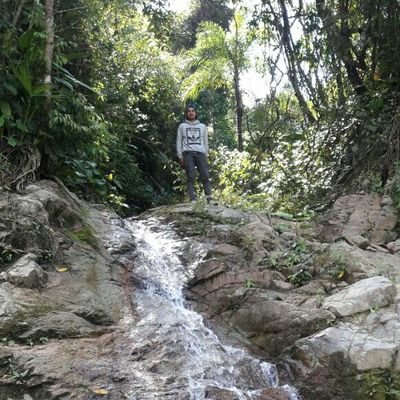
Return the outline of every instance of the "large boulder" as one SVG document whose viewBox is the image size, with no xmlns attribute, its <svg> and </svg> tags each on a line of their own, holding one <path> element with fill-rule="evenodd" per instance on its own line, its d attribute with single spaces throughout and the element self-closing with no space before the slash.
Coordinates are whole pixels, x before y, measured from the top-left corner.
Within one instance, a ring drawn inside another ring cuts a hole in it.
<svg viewBox="0 0 400 400">
<path fill-rule="evenodd" d="M 387 306 L 392 303 L 397 293 L 395 286 L 387 277 L 377 276 L 375 277 L 367 278 L 345 288 L 339 292 L 328 297 L 324 300 L 323 308 L 329 310 L 339 317 L 343 317 L 352 315 L 369 310 Z"/>
</svg>

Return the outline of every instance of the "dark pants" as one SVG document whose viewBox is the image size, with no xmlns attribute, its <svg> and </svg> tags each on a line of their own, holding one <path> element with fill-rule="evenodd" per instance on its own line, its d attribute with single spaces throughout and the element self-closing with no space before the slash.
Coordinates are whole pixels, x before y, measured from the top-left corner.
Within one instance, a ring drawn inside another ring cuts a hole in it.
<svg viewBox="0 0 400 400">
<path fill-rule="evenodd" d="M 183 152 L 185 170 L 186 170 L 188 190 L 190 200 L 196 200 L 195 187 L 194 189 L 195 175 L 195 169 L 197 166 L 203 186 L 205 195 L 210 198 L 211 194 L 211 187 L 209 178 L 208 165 L 207 159 L 205 153 L 191 151 L 191 152 Z"/>
</svg>

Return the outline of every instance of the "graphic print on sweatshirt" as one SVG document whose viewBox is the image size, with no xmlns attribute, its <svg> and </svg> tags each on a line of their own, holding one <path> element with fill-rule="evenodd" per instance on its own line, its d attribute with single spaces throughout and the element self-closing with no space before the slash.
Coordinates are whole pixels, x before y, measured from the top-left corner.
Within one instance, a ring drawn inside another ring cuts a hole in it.
<svg viewBox="0 0 400 400">
<path fill-rule="evenodd" d="M 187 144 L 190 145 L 201 145 L 201 129 L 196 127 L 187 127 L 186 130 L 186 136 Z"/>
</svg>

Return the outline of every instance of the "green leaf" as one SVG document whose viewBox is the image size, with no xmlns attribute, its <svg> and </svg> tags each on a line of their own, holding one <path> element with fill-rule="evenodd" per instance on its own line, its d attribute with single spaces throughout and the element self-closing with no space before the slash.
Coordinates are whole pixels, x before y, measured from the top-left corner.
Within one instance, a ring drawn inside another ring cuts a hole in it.
<svg viewBox="0 0 400 400">
<path fill-rule="evenodd" d="M 293 220 L 293 216 L 294 215 L 283 212 L 278 212 L 280 211 L 272 213 L 270 214 L 273 216 L 274 216 L 287 220 Z"/>
<path fill-rule="evenodd" d="M 37 96 L 47 92 L 50 88 L 49 85 L 46 85 L 45 84 L 37 86 L 33 89 L 32 94 L 33 96 Z"/>
<path fill-rule="evenodd" d="M 12 113 L 11 114 L 11 109 L 10 104 L 6 101 L 0 100 L 0 111 L 2 112 L 3 116 L 7 118 L 11 117 Z"/>
<path fill-rule="evenodd" d="M 34 33 L 36 33 L 32 30 L 28 30 L 21 35 L 18 40 L 18 45 L 21 50 L 27 49 L 30 45 L 34 36 Z"/>
<path fill-rule="evenodd" d="M 19 119 L 19 120 L 16 121 L 16 126 L 19 130 L 27 133 L 28 131 L 28 129 L 26 125 L 23 121 Z"/>
<path fill-rule="evenodd" d="M 59 83 L 60 83 L 66 87 L 71 90 L 73 90 L 73 85 L 69 82 L 64 79 L 55 77 L 54 80 Z"/>
<path fill-rule="evenodd" d="M 4 116 L 2 116 L 4 115 L 0 116 L 0 128 L 4 126 L 5 120 Z"/>
<path fill-rule="evenodd" d="M 17 88 L 11 84 L 7 82 L 3 82 L 2 85 L 10 92 L 14 95 L 18 94 L 17 93 Z"/>
<path fill-rule="evenodd" d="M 59 79 L 60 82 L 66 85 L 68 84 L 71 85 L 70 83 L 65 80 L 68 80 L 75 84 L 83 87 L 97 94 L 98 94 L 98 91 L 97 91 L 91 87 L 79 80 L 74 77 L 68 70 L 57 64 L 54 64 L 54 66 L 65 74 L 64 77 L 66 79 Z M 71 88 L 72 90 L 72 85 Z"/>
<path fill-rule="evenodd" d="M 31 97 L 32 93 L 32 76 L 27 66 L 25 65 L 21 65 L 18 70 L 13 71 L 15 75 L 22 85 L 26 90 L 29 94 Z"/>
<path fill-rule="evenodd" d="M 8 138 L 7 141 L 10 146 L 15 147 L 18 143 L 17 139 L 13 136 L 12 136 Z"/>
</svg>

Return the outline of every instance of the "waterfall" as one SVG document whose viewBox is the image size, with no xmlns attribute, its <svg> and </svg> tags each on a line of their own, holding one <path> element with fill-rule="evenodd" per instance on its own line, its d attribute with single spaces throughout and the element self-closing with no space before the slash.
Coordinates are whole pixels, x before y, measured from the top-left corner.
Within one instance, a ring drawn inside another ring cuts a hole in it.
<svg viewBox="0 0 400 400">
<path fill-rule="evenodd" d="M 188 266 L 182 263 L 180 256 L 188 242 L 177 237 L 171 228 L 154 219 L 143 221 L 129 221 L 130 228 L 135 238 L 137 249 L 134 272 L 140 284 L 133 294 L 139 320 L 132 328 L 131 335 L 135 345 L 131 352 L 133 378 L 137 383 L 128 398 L 132 400 L 159 399 L 186 399 L 197 400 L 222 398 L 244 400 L 259 399 L 264 389 L 280 387 L 276 367 L 272 364 L 254 358 L 247 351 L 221 343 L 219 339 L 205 324 L 202 317 L 187 306 L 183 294 L 185 284 L 205 254 L 205 248 L 199 244 L 196 250 L 199 258 Z M 286 385 L 281 387 L 291 400 L 299 399 L 294 389 Z"/>
</svg>

